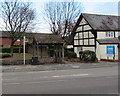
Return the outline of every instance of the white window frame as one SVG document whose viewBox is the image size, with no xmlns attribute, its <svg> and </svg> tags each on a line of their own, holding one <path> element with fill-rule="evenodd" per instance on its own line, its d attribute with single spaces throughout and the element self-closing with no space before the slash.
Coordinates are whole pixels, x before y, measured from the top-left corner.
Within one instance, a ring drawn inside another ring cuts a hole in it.
<svg viewBox="0 0 120 96">
<path fill-rule="evenodd" d="M 114 32 L 106 32 L 106 37 L 114 37 Z"/>
</svg>

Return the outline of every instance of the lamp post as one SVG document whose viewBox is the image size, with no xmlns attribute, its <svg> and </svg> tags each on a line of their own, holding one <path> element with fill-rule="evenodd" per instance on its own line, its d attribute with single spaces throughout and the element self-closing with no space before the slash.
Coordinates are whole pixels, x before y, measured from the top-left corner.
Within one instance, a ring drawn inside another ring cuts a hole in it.
<svg viewBox="0 0 120 96">
<path fill-rule="evenodd" d="M 25 66 L 25 35 L 23 38 L 23 54 L 24 60 L 23 61 Z"/>
</svg>

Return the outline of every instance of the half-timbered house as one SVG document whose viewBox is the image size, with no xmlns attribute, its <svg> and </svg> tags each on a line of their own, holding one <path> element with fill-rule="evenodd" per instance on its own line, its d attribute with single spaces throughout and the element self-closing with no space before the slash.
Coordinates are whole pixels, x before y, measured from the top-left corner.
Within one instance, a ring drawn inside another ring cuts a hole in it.
<svg viewBox="0 0 120 96">
<path fill-rule="evenodd" d="M 74 45 L 73 43 L 75 53 L 77 53 L 78 58 L 79 56 L 79 52 L 82 51 L 88 50 L 95 51 L 98 59 L 113 59 L 117 60 L 118 58 L 118 42 L 119 44 L 118 36 L 120 36 L 120 30 L 118 26 L 118 16 L 104 15 L 90 14 L 82 13 L 78 19 L 78 20 L 74 28 L 73 27 L 74 39 Z M 113 49 L 113 53 L 112 51 Z"/>
</svg>

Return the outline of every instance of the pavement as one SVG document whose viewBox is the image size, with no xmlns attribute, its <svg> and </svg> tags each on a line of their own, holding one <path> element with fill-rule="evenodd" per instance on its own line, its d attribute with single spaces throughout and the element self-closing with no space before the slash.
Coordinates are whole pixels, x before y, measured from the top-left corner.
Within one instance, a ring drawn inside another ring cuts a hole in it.
<svg viewBox="0 0 120 96">
<path fill-rule="evenodd" d="M 118 66 L 118 62 L 106 62 L 92 63 L 79 63 L 73 62 L 69 62 L 66 64 L 51 64 L 37 65 L 16 65 L 12 66 L 14 65 L 10 66 L 11 65 L 7 66 L 8 65 L 2 66 L 2 72 L 14 72 L 29 71 L 41 71 L 56 70 L 60 70 L 75 69 L 81 69 L 92 68 L 107 67 Z"/>
</svg>

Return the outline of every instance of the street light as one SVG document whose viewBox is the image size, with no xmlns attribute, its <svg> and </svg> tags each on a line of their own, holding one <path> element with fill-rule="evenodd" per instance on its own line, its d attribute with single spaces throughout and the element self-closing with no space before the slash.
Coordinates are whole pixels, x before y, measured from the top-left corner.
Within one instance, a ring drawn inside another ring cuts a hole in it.
<svg viewBox="0 0 120 96">
<path fill-rule="evenodd" d="M 26 39 L 24 35 L 23 40 L 23 54 L 24 60 L 23 61 L 25 66 L 25 39 Z"/>
</svg>

